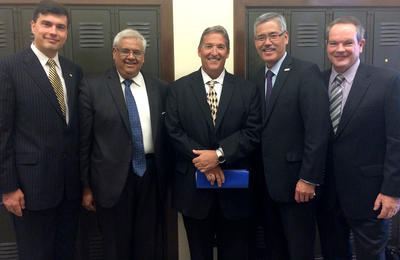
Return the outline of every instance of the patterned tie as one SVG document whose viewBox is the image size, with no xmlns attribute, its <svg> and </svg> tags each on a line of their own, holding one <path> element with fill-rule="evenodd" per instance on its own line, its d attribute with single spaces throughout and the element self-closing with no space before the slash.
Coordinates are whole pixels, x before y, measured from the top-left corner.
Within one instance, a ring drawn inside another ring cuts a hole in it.
<svg viewBox="0 0 400 260">
<path fill-rule="evenodd" d="M 338 74 L 334 80 L 330 94 L 330 115 L 333 128 L 335 135 L 340 121 L 341 113 L 342 98 L 343 96 L 342 91 L 342 87 L 341 85 L 345 78 L 342 74 Z"/>
<path fill-rule="evenodd" d="M 146 170 L 146 161 L 144 149 L 143 139 L 141 126 L 140 119 L 135 100 L 132 94 L 130 87 L 133 81 L 126 78 L 123 82 L 125 86 L 125 93 L 126 101 L 131 129 L 132 135 L 132 147 L 133 145 L 132 164 L 133 170 L 138 176 L 142 177 Z"/>
<path fill-rule="evenodd" d="M 217 94 L 214 87 L 216 81 L 212 80 L 206 83 L 209 85 L 209 90 L 207 94 L 207 101 L 209 105 L 211 111 L 211 115 L 213 120 L 213 124 L 215 125 L 216 117 L 218 106 L 218 99 Z"/>
<path fill-rule="evenodd" d="M 66 112 L 66 107 L 64 98 L 64 94 L 61 81 L 59 75 L 57 74 L 56 67 L 55 69 L 56 64 L 54 60 L 50 58 L 47 63 L 49 67 L 49 76 L 48 76 L 55 93 L 59 104 L 63 115 L 65 120 Z"/>
<path fill-rule="evenodd" d="M 275 74 L 270 70 L 268 70 L 266 74 L 266 89 L 265 102 L 265 106 L 266 108 L 269 102 L 270 97 L 272 90 L 272 78 Z"/>
</svg>

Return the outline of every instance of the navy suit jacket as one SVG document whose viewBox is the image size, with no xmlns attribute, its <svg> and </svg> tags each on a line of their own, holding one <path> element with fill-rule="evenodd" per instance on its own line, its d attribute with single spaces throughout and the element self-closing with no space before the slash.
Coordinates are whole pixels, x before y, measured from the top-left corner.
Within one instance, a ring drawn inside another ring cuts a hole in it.
<svg viewBox="0 0 400 260">
<path fill-rule="evenodd" d="M 0 193 L 5 193 L 13 191 L 19 188 L 24 192 L 27 209 L 37 210 L 55 207 L 63 198 L 72 199 L 79 199 L 81 194 L 79 182 L 79 128 L 77 99 L 78 95 L 78 85 L 82 76 L 81 69 L 70 61 L 62 57 L 59 58 L 66 86 L 70 119 L 68 126 L 64 119 L 54 91 L 49 80 L 38 59 L 31 49 L 28 48 L 21 52 L 4 58 L 0 62 Z"/>
<path fill-rule="evenodd" d="M 192 161 L 195 157 L 192 151 L 194 149 L 205 150 L 214 150 L 222 146 L 226 160 L 220 167 L 230 169 L 251 169 L 251 159 L 254 151 L 259 143 L 259 132 L 261 124 L 261 109 L 258 89 L 250 82 L 226 72 L 216 118 L 216 123 L 214 127 L 209 106 L 207 101 L 203 78 L 200 69 L 174 82 L 170 88 L 167 100 L 167 110 L 166 124 L 173 146 L 177 152 L 176 168 L 174 176 L 173 197 L 174 206 L 186 216 L 201 219 L 207 216 L 210 209 L 215 201 L 220 205 L 221 210 L 225 217 L 232 219 L 236 219 L 249 216 L 252 212 L 252 208 L 250 196 L 252 183 L 249 189 L 204 190 L 196 189 L 195 178 L 195 168 Z"/>
<path fill-rule="evenodd" d="M 378 193 L 396 197 L 400 197 L 400 73 L 360 63 L 348 97 L 344 107 L 336 135 L 331 131 L 328 160 L 328 189 L 333 187 L 345 215 L 351 218 L 363 218 L 376 217 L 380 211 L 373 211 L 374 203 Z M 324 73 L 327 86 L 331 71 Z M 336 198 L 332 195 L 331 199 Z"/>
<path fill-rule="evenodd" d="M 268 106 L 263 108 L 263 126 L 261 138 L 261 153 L 266 186 L 272 199 L 279 202 L 294 202 L 295 188 L 299 178 L 317 184 L 322 184 L 324 177 L 325 161 L 329 132 L 329 102 L 327 92 L 322 77 L 318 68 L 315 64 L 299 60 L 287 55 L 281 66 L 272 90 Z M 265 67 L 262 67 L 256 74 L 253 80 L 257 85 L 261 93 L 265 93 Z M 265 105 L 264 94 L 259 97 Z"/>
<path fill-rule="evenodd" d="M 128 113 L 118 74 L 114 66 L 99 76 L 82 80 L 79 97 L 80 109 L 80 119 L 81 129 L 80 134 L 81 146 L 80 150 L 82 182 L 84 186 L 90 186 L 98 203 L 103 207 L 112 207 L 119 199 L 129 174 L 133 174 L 131 170 L 132 148 L 132 137 Z M 143 74 L 146 86 L 150 111 L 151 123 L 156 165 L 156 175 L 158 187 L 158 194 L 161 201 L 166 197 L 166 181 L 169 162 L 168 147 L 164 122 L 164 107 L 167 88 L 165 83 L 153 77 Z"/>
</svg>

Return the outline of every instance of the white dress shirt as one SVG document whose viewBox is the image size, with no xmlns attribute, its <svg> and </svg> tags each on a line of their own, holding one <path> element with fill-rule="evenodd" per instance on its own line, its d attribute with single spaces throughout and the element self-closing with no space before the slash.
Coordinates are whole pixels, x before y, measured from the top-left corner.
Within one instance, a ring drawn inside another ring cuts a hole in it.
<svg viewBox="0 0 400 260">
<path fill-rule="evenodd" d="M 218 104 L 221 96 L 223 83 L 225 74 L 225 70 L 223 70 L 219 77 L 215 79 L 214 80 L 215 81 L 214 88 L 217 94 L 218 102 Z M 204 68 L 201 68 L 201 72 L 205 88 L 207 94 L 208 92 L 210 87 L 209 86 L 207 83 L 212 80 L 213 80 L 203 69 Z"/>
</svg>

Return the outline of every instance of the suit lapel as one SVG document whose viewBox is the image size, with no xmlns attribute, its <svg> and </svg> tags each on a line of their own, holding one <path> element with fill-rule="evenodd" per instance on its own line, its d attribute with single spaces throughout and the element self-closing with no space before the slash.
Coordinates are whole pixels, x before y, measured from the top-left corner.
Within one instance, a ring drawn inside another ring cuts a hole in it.
<svg viewBox="0 0 400 260">
<path fill-rule="evenodd" d="M 261 94 L 260 99 L 261 97 L 262 111 L 262 119 L 264 123 L 265 121 L 265 113 L 266 109 L 265 104 L 265 66 L 263 66 L 256 74 L 254 79 L 253 79 Z"/>
<path fill-rule="evenodd" d="M 340 134 L 348 123 L 351 118 L 354 114 L 369 87 L 371 82 L 370 83 L 369 75 L 362 64 L 360 64 L 357 72 L 354 79 L 351 89 L 343 110 L 336 135 L 337 136 L 341 135 Z"/>
<path fill-rule="evenodd" d="M 217 130 L 221 124 L 222 120 L 231 100 L 231 98 L 233 94 L 235 86 L 235 84 L 230 73 L 226 72 L 225 71 L 225 75 L 221 94 L 217 112 L 216 119 L 215 129 Z"/>
<path fill-rule="evenodd" d="M 38 59 L 31 49 L 29 48 L 25 50 L 24 60 L 24 69 L 30 76 L 35 82 L 37 87 L 39 87 L 48 99 L 60 117 L 63 117 L 60 106 L 59 104 L 53 88 L 43 68 Z"/>
<path fill-rule="evenodd" d="M 160 95 L 159 90 L 156 85 L 151 78 L 149 78 L 144 75 L 143 75 L 146 87 L 150 111 L 150 117 L 151 121 L 152 133 L 153 142 L 156 143 L 156 139 L 158 131 L 159 125 L 159 119 L 161 115 L 160 102 Z"/>
<path fill-rule="evenodd" d="M 283 62 L 281 66 L 272 90 L 269 102 L 266 109 L 265 121 L 264 124 L 266 124 L 267 123 L 272 112 L 273 108 L 280 93 L 285 84 L 286 81 L 291 69 L 292 64 L 292 60 L 289 55 L 287 55 Z"/>
<path fill-rule="evenodd" d="M 122 89 L 118 74 L 114 66 L 113 68 L 107 71 L 106 74 L 106 82 L 107 86 L 111 93 L 111 95 L 119 112 L 123 122 L 128 132 L 132 135 L 129 121 L 129 117 L 126 105 L 125 99 L 123 95 Z"/>
<path fill-rule="evenodd" d="M 207 97 L 203 81 L 200 70 L 199 70 L 194 74 L 193 79 L 192 81 L 191 79 L 191 87 L 194 94 L 195 98 L 199 104 L 200 108 L 201 108 L 201 112 L 206 121 L 209 126 L 210 127 L 214 128 L 213 122 L 212 121 L 211 112 L 209 106 L 207 102 Z M 218 114 L 217 117 L 218 119 Z"/>
</svg>

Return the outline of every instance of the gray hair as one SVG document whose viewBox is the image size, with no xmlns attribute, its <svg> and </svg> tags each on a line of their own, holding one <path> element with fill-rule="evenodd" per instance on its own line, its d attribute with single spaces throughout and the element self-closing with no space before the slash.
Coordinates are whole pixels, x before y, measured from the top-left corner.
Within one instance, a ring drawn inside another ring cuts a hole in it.
<svg viewBox="0 0 400 260">
<path fill-rule="evenodd" d="M 121 31 L 114 37 L 113 43 L 113 47 L 117 47 L 118 46 L 121 39 L 126 38 L 132 38 L 137 39 L 141 41 L 143 46 L 143 51 L 145 51 L 147 42 L 143 35 L 139 32 L 137 30 L 131 29 L 128 28 Z"/>
<path fill-rule="evenodd" d="M 225 39 L 226 43 L 226 47 L 229 52 L 230 48 L 230 43 L 229 36 L 226 30 L 223 26 L 219 25 L 214 26 L 210 27 L 209 27 L 204 30 L 201 36 L 200 42 L 199 43 L 198 48 L 201 48 L 201 46 L 203 42 L 205 36 L 211 33 L 218 33 L 222 34 Z"/>
<path fill-rule="evenodd" d="M 287 31 L 287 27 L 286 20 L 283 15 L 273 12 L 269 12 L 261 15 L 255 20 L 254 25 L 254 35 L 256 35 L 256 29 L 258 25 L 271 20 L 273 19 L 276 21 L 282 32 Z"/>
<path fill-rule="evenodd" d="M 356 27 L 357 37 L 358 42 L 359 42 L 363 39 L 364 39 L 365 30 L 361 23 L 356 17 L 350 16 L 348 17 L 341 17 L 334 20 L 327 26 L 326 31 L 326 39 L 329 40 L 329 33 L 332 27 L 337 24 L 352 24 Z"/>
</svg>

